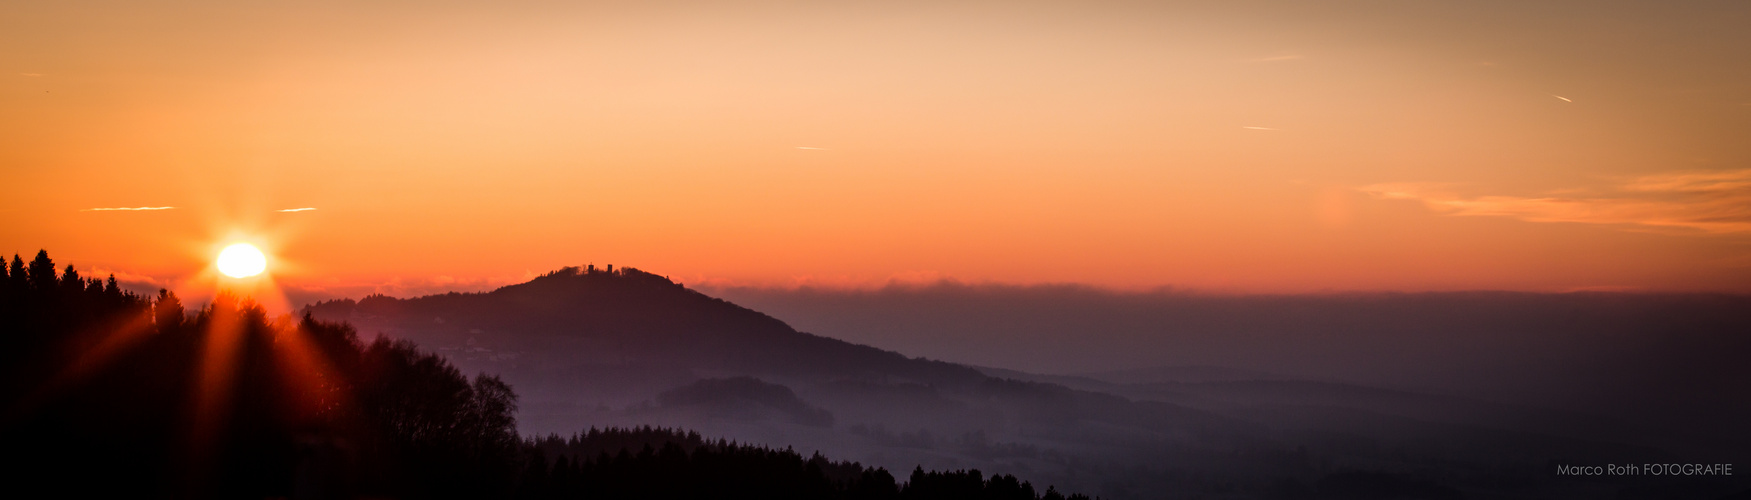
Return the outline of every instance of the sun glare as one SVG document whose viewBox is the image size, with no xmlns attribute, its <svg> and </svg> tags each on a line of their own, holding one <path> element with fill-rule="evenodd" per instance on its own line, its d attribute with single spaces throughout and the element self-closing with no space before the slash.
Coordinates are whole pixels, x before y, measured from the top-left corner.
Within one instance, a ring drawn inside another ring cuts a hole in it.
<svg viewBox="0 0 1751 500">
<path fill-rule="evenodd" d="M 243 278 L 257 275 L 264 271 L 266 266 L 266 260 L 264 254 L 254 246 L 247 243 L 237 243 L 224 248 L 220 253 L 217 259 L 216 264 L 221 273 L 234 278 Z"/>
</svg>

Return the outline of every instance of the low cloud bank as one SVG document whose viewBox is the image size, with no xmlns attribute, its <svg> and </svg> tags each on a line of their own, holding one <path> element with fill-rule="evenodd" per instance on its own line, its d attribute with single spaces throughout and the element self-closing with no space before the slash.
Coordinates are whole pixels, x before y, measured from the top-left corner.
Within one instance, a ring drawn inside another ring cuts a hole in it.
<svg viewBox="0 0 1751 500">
<path fill-rule="evenodd" d="M 1659 426 L 1662 415 L 1687 412 L 1718 416 L 1722 423 L 1751 417 L 1751 367 L 1740 360 L 1751 344 L 1751 295 L 1580 292 L 1559 294 L 1494 292 L 1217 296 L 1171 292 L 1119 293 L 1078 286 L 1017 286 L 941 283 L 927 286 L 894 286 L 875 290 L 781 289 L 706 287 L 706 293 L 773 315 L 804 331 L 936 359 L 1039 373 L 1089 373 L 1163 366 L 1216 366 L 1296 377 L 1446 393 L 1510 403 L 1577 410 Z"/>
</svg>

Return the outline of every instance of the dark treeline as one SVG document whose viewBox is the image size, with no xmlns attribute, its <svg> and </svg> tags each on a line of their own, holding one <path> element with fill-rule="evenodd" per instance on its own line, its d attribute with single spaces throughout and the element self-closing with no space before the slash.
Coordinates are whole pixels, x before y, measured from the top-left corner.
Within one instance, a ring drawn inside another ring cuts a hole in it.
<svg viewBox="0 0 1751 500">
<path fill-rule="evenodd" d="M 987 478 L 978 470 L 928 472 L 916 468 L 903 484 L 883 468 L 867 468 L 855 462 L 833 462 L 817 454 L 806 458 L 794 451 L 703 439 L 696 433 L 648 428 L 593 430 L 567 438 L 554 435 L 526 440 L 526 468 L 519 478 L 517 492 L 520 498 L 682 498 L 875 499 L 1061 500 L 1067 498 L 1052 488 L 1038 493 L 1032 485 L 1009 475 L 995 475 Z M 1069 495 L 1070 499 L 1087 499 L 1082 495 Z"/>
<path fill-rule="evenodd" d="M 9 464 L 0 475 L 15 491 L 57 492 L 56 496 L 352 498 L 663 498 L 668 497 L 1061 499 L 1055 490 L 1040 492 L 1010 476 L 983 477 L 978 471 L 915 473 L 901 484 L 886 471 L 760 447 L 707 441 L 695 434 L 650 428 L 595 430 L 565 440 L 556 436 L 523 440 L 515 432 L 516 394 L 495 375 L 468 378 L 441 357 L 419 351 L 413 343 L 379 337 L 367 344 L 349 325 L 288 316 L 271 317 L 255 302 L 223 294 L 190 311 L 173 292 L 142 296 L 120 290 L 115 279 L 85 278 L 71 264 L 60 271 L 44 251 L 27 264 L 17 255 L 0 272 L 0 430 Z"/>
</svg>

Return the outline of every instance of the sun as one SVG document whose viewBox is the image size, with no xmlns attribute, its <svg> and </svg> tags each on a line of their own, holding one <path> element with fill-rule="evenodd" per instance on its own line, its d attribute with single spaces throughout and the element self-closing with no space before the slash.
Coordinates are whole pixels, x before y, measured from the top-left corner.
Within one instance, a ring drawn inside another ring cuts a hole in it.
<svg viewBox="0 0 1751 500">
<path fill-rule="evenodd" d="M 220 253 L 216 261 L 217 267 L 221 273 L 234 278 L 243 278 L 258 275 L 266 269 L 266 259 L 263 253 L 253 245 L 246 243 L 237 243 L 224 248 Z"/>
</svg>

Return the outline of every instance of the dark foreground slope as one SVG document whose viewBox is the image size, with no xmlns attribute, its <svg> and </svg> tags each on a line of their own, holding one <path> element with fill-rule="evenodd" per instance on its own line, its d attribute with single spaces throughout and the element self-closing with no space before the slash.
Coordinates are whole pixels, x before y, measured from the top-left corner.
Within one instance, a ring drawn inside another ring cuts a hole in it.
<svg viewBox="0 0 1751 500">
<path fill-rule="evenodd" d="M 1696 457 L 1644 440 L 1605 417 L 1483 403 L 1476 400 L 1299 380 L 1218 380 L 1189 384 L 1117 384 L 1091 379 L 1059 380 L 1018 373 L 988 374 L 965 366 L 921 359 L 797 331 L 769 316 L 700 294 L 658 276 L 630 269 L 613 272 L 571 268 L 491 292 L 401 299 L 379 296 L 317 304 L 306 309 L 313 315 L 437 347 L 466 369 L 500 374 L 525 394 L 520 426 L 529 433 L 564 432 L 585 425 L 674 425 L 750 442 L 803 446 L 897 470 L 979 468 L 1115 498 L 1284 497 L 1382 492 L 1388 496 L 1589 498 L 1608 493 L 1629 497 L 1704 496 L 1747 488 L 1738 478 L 1558 477 L 1552 471 L 1561 464 L 1722 460 L 1722 456 Z M 1547 431 L 1570 424 L 1600 427 L 1603 431 L 1580 434 Z"/>
<path fill-rule="evenodd" d="M 440 357 L 420 352 L 407 341 L 360 342 L 347 325 L 271 317 L 251 301 L 222 295 L 209 304 L 188 312 L 173 293 L 146 298 L 118 290 L 113 277 L 105 283 L 81 278 L 72 265 L 58 273 L 44 252 L 26 270 L 17 257 L 0 281 L 0 329 L 5 363 L 0 364 L 0 437 L 6 458 L 0 479 L 11 493 L 74 498 L 119 497 L 225 498 L 370 495 L 407 498 L 500 496 L 514 486 L 520 445 L 515 430 L 515 394 L 495 376 L 467 378 Z"/>
</svg>

